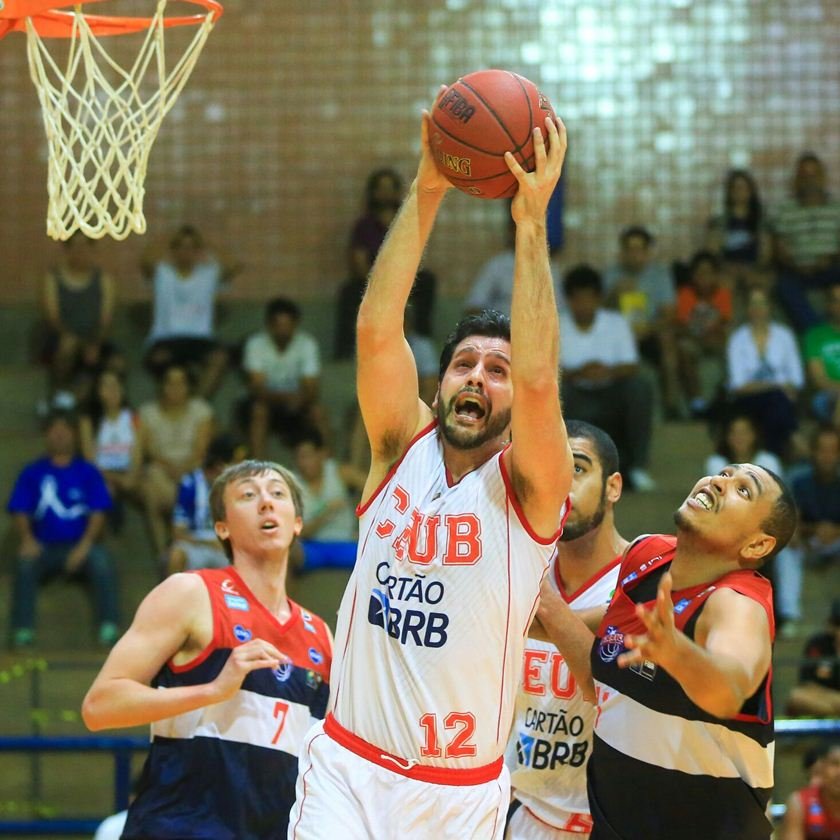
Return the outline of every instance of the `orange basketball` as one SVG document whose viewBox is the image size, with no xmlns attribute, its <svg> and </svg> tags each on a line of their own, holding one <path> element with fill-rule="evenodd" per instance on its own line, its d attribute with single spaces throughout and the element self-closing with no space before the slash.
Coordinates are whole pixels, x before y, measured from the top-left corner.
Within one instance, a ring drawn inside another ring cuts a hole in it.
<svg viewBox="0 0 840 840">
<path fill-rule="evenodd" d="M 471 195 L 490 199 L 511 197 L 516 192 L 517 182 L 505 163 L 504 152 L 510 151 L 524 169 L 529 171 L 534 169 L 533 128 L 538 125 L 546 138 L 545 117 L 556 117 L 548 100 L 531 81 L 515 73 L 502 70 L 483 70 L 464 76 L 440 93 L 432 109 L 430 142 L 438 168 L 455 187 Z"/>
</svg>

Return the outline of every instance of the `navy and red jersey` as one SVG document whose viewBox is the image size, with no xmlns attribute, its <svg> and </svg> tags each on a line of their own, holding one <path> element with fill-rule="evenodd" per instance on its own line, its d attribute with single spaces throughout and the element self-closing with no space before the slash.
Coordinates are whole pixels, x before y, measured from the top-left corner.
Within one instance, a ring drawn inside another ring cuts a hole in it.
<svg viewBox="0 0 840 840">
<path fill-rule="evenodd" d="M 625 651 L 624 636 L 647 632 L 636 612 L 637 603 L 653 606 L 661 577 L 671 567 L 677 540 L 671 536 L 650 536 L 638 539 L 627 552 L 618 577 L 618 587 L 596 635 L 591 654 L 592 670 L 598 698 L 593 749 L 588 768 L 588 791 L 597 840 L 647 840 L 653 838 L 765 840 L 773 832 L 765 812 L 773 784 L 774 739 L 770 671 L 734 719 L 720 719 L 697 707 L 671 675 L 650 660 L 629 668 L 618 668 L 617 659 Z M 753 570 L 736 570 L 712 582 L 672 592 L 675 626 L 693 640 L 696 624 L 710 595 L 720 589 L 731 589 L 758 602 L 765 609 L 773 639 L 772 593 L 769 581 Z"/>
<path fill-rule="evenodd" d="M 282 624 L 258 601 L 232 566 L 222 569 L 206 569 L 193 572 L 202 578 L 210 597 L 213 619 L 213 639 L 197 657 L 182 667 L 168 661 L 151 684 L 160 689 L 209 683 L 219 674 L 234 647 L 256 637 L 270 642 L 289 658 L 275 670 L 261 668 L 248 674 L 238 692 L 231 699 L 152 724 L 150 752 L 141 777 L 139 794 L 130 808 L 123 839 L 188 840 L 285 840 L 290 809 L 294 801 L 299 749 L 312 722 L 325 716 L 332 645 L 326 623 L 290 600 L 291 617 Z"/>
</svg>

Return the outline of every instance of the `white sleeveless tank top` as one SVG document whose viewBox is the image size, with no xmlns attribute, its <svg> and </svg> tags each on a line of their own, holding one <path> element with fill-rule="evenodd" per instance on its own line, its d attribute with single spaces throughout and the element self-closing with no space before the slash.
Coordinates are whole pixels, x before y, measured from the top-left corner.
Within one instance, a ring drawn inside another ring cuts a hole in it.
<svg viewBox="0 0 840 840">
<path fill-rule="evenodd" d="M 360 533 L 357 562 L 340 607 L 331 680 L 333 713 L 338 723 L 366 741 L 411 763 L 459 769 L 488 765 L 503 753 L 510 729 L 521 666 L 525 634 L 535 609 L 541 581 L 553 553 L 557 535 L 541 540 L 530 529 L 515 498 L 499 452 L 453 485 L 446 471 L 436 422 L 420 433 L 365 506 L 359 509 Z"/>
</svg>

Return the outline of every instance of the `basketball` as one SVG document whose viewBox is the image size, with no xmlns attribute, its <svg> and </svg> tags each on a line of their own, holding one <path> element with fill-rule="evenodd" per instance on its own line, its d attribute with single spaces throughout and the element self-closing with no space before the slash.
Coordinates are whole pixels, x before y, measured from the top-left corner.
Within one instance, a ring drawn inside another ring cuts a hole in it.
<svg viewBox="0 0 840 840">
<path fill-rule="evenodd" d="M 513 72 L 492 69 L 471 73 L 459 79 L 440 93 L 432 109 L 430 142 L 438 168 L 455 187 L 473 196 L 490 199 L 512 197 L 516 192 L 517 182 L 504 160 L 504 153 L 509 150 L 526 171 L 532 171 L 535 164 L 532 132 L 535 125 L 540 127 L 546 140 L 545 118 L 556 116 L 548 100 L 531 81 Z"/>
</svg>

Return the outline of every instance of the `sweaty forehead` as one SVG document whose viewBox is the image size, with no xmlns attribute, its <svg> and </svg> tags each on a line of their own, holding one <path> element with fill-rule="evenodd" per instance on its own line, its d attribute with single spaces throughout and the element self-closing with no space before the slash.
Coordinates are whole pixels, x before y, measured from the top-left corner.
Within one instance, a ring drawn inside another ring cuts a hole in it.
<svg viewBox="0 0 840 840">
<path fill-rule="evenodd" d="M 509 359 L 510 357 L 510 343 L 506 338 L 498 337 L 475 335 L 464 338 L 456 347 L 452 356 L 456 356 L 463 353 L 492 353 L 504 356 Z"/>
</svg>

